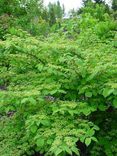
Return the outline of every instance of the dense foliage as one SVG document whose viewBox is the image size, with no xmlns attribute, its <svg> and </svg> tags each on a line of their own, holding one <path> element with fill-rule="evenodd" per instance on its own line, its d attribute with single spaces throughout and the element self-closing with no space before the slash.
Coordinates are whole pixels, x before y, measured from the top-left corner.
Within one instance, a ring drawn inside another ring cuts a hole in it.
<svg viewBox="0 0 117 156">
<path fill-rule="evenodd" d="M 19 29 L 16 23 L 7 15 L 1 16 L 0 29 L 0 97 L 0 155 L 5 156 L 20 156 L 33 155 L 36 153 L 41 153 L 45 155 L 56 156 L 78 155 L 93 156 L 117 156 L 117 125 L 116 121 L 117 111 L 117 23 L 109 13 L 106 6 L 99 4 L 90 4 L 83 8 L 81 16 L 62 21 L 59 29 L 55 23 L 54 27 L 47 27 L 55 32 L 54 33 L 50 33 L 46 36 L 39 35 L 33 36 L 26 31 Z M 43 29 L 39 27 L 38 31 Z"/>
</svg>

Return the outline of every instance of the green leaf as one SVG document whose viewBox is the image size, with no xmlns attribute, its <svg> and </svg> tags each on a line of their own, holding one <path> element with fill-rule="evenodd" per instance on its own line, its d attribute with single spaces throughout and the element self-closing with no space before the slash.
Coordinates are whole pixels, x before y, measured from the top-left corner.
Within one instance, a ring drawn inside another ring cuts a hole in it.
<svg viewBox="0 0 117 156">
<path fill-rule="evenodd" d="M 104 97 L 108 97 L 112 92 L 113 94 L 114 89 L 105 88 L 103 91 L 103 95 Z"/>
<path fill-rule="evenodd" d="M 69 113 L 72 117 L 74 114 L 74 110 L 68 110 Z"/>
<path fill-rule="evenodd" d="M 38 129 L 36 125 L 33 125 L 33 127 L 32 125 L 30 129 L 32 133 L 36 133 L 37 129 Z"/>
<path fill-rule="evenodd" d="M 88 109 L 84 109 L 83 112 L 83 114 L 87 116 L 91 114 L 91 110 Z"/>
<path fill-rule="evenodd" d="M 42 64 L 38 64 L 37 67 L 40 72 L 43 70 L 43 65 Z"/>
<path fill-rule="evenodd" d="M 79 65 L 83 65 L 83 60 L 79 59 L 78 58 L 77 62 Z"/>
<path fill-rule="evenodd" d="M 68 146 L 64 146 L 65 151 L 69 154 L 72 155 L 72 151 L 71 150 Z"/>
<path fill-rule="evenodd" d="M 91 142 L 91 138 L 87 138 L 85 139 L 85 143 L 88 147 L 89 146 Z"/>
<path fill-rule="evenodd" d="M 30 98 L 25 98 L 20 102 L 23 104 L 24 104 L 28 102 L 30 102 L 32 104 L 36 104 L 36 100 L 32 97 L 28 97 Z"/>
<path fill-rule="evenodd" d="M 46 126 L 50 126 L 50 121 L 48 120 L 43 120 L 41 121 L 42 125 Z"/>
<path fill-rule="evenodd" d="M 113 105 L 116 109 L 117 107 L 117 99 L 116 97 L 113 101 Z"/>
<path fill-rule="evenodd" d="M 39 126 L 41 122 L 40 121 L 36 121 L 36 125 Z"/>
<path fill-rule="evenodd" d="M 47 144 L 51 145 L 53 141 L 53 139 L 48 139 L 47 142 Z"/>
<path fill-rule="evenodd" d="M 36 104 L 36 100 L 32 97 L 30 97 L 29 100 L 31 104 Z"/>
<path fill-rule="evenodd" d="M 56 89 L 51 91 L 50 90 L 50 95 L 53 95 L 59 91 Z"/>
<path fill-rule="evenodd" d="M 10 111 L 14 111 L 16 109 L 12 106 L 7 106 L 9 107 L 5 108 L 5 111 L 6 113 Z"/>
<path fill-rule="evenodd" d="M 80 141 L 83 143 L 85 139 L 85 138 L 84 134 L 81 138 L 80 136 Z"/>
<path fill-rule="evenodd" d="M 87 97 L 92 97 L 92 92 L 86 92 L 85 95 Z"/>
<path fill-rule="evenodd" d="M 59 88 L 58 93 L 61 93 L 66 94 L 66 91 L 62 90 L 60 90 Z"/>
<path fill-rule="evenodd" d="M 91 137 L 92 140 L 96 142 L 98 142 L 97 138 L 93 137 Z"/>
<path fill-rule="evenodd" d="M 27 102 L 28 100 L 28 98 L 25 98 L 21 100 L 22 105 L 23 104 Z"/>
<path fill-rule="evenodd" d="M 44 145 L 44 139 L 43 138 L 39 138 L 36 142 L 36 143 L 38 147 L 43 147 Z"/>
<path fill-rule="evenodd" d="M 100 128 L 96 125 L 95 124 L 93 128 L 96 130 L 100 130 Z"/>
<path fill-rule="evenodd" d="M 114 90 L 113 94 L 116 95 L 117 95 L 117 90 Z"/>
<path fill-rule="evenodd" d="M 58 147 L 56 151 L 55 149 L 55 156 L 58 156 L 62 151 L 63 150 L 59 148 Z"/>
<path fill-rule="evenodd" d="M 71 149 L 77 156 L 80 156 L 80 152 L 79 154 L 78 147 L 77 149 L 74 145 Z"/>
<path fill-rule="evenodd" d="M 98 106 L 99 110 L 104 111 L 107 109 L 107 106 L 103 105 L 105 104 L 101 104 Z"/>
<path fill-rule="evenodd" d="M 95 133 L 96 132 L 92 129 L 89 129 L 87 132 L 88 137 L 89 136 L 93 136 Z"/>
</svg>

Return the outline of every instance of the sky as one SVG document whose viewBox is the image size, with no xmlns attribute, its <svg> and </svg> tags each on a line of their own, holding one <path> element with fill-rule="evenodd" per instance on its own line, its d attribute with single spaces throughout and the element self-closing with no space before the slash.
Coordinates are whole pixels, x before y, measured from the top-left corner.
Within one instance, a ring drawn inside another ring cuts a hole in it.
<svg viewBox="0 0 117 156">
<path fill-rule="evenodd" d="M 59 0 L 62 5 L 63 4 L 64 4 L 66 12 L 67 12 L 73 8 L 77 9 L 77 8 L 81 7 L 82 3 L 82 0 Z M 46 5 L 50 2 L 57 2 L 58 0 L 44 0 L 45 5 Z"/>
<path fill-rule="evenodd" d="M 63 4 L 64 4 L 66 12 L 67 12 L 72 9 L 74 8 L 75 9 L 80 8 L 82 5 L 82 0 L 59 0 L 62 5 Z M 47 5 L 48 5 L 49 2 L 57 2 L 58 0 L 44 0 L 44 4 Z M 110 3 L 108 2 L 112 0 L 106 0 L 107 3 Z"/>
</svg>

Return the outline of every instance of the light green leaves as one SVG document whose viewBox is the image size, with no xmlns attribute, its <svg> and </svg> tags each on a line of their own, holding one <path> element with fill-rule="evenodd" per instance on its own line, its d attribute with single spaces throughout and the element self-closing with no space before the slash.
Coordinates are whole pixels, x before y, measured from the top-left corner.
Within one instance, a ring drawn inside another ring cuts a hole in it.
<svg viewBox="0 0 117 156">
<path fill-rule="evenodd" d="M 91 142 L 91 138 L 87 138 L 85 139 L 85 143 L 88 147 L 89 146 Z"/>
<path fill-rule="evenodd" d="M 53 141 L 54 140 L 50 138 L 50 139 L 47 140 L 47 144 L 50 145 L 51 145 Z"/>
<path fill-rule="evenodd" d="M 92 140 L 96 142 L 97 142 L 97 140 L 94 136 L 95 132 L 95 130 L 91 128 L 91 129 L 88 130 L 86 134 L 86 140 L 85 137 L 82 139 L 85 139 L 85 143 L 87 147 L 88 146 L 90 145 Z"/>
<path fill-rule="evenodd" d="M 56 156 L 71 155 L 75 154 L 79 156 L 79 149 L 75 146 L 78 141 L 86 145 L 88 149 L 92 142 L 99 140 L 100 135 L 104 135 L 107 139 L 115 138 L 113 132 L 115 128 L 115 124 L 117 103 L 117 79 L 116 75 L 117 71 L 117 53 L 114 44 L 116 38 L 110 38 L 105 40 L 101 40 L 103 34 L 106 38 L 105 29 L 108 30 L 108 27 L 105 17 L 102 23 L 88 12 L 78 20 L 78 24 L 72 19 L 68 19 L 63 27 L 61 27 L 62 30 L 70 26 L 70 34 L 68 29 L 65 36 L 60 38 L 60 34 L 64 33 L 64 32 L 48 35 L 48 38 L 41 37 L 41 40 L 36 37 L 27 34 L 21 30 L 14 29 L 11 35 L 6 36 L 6 40 L 0 42 L 0 72 L 0 99 L 2 104 L 0 104 L 0 116 L 6 116 L 5 120 L 0 120 L 2 122 L 13 121 L 18 127 L 24 131 L 22 136 L 26 134 L 25 138 L 30 143 L 28 148 L 37 147 L 37 152 L 43 153 Z M 81 32 L 75 41 L 74 38 L 75 37 L 73 27 L 77 28 L 81 28 Z M 0 138 L 4 138 L 8 141 L 12 139 L 6 137 L 9 136 L 9 129 L 5 127 L 2 133 L 7 132 L 8 134 L 4 135 Z M 8 118 L 6 113 L 13 110 L 17 111 L 11 118 Z M 8 89 L 3 91 L 1 88 L 4 82 Z M 72 33 L 73 35 L 73 40 L 65 40 L 66 36 L 72 37 Z M 17 133 L 17 129 L 13 129 L 11 134 Z M 113 112 L 107 111 L 111 105 Z M 93 10 L 95 13 L 95 8 L 89 9 L 89 12 Z M 10 122 L 7 122 L 8 127 L 11 127 Z M 105 134 L 106 131 L 106 134 L 109 128 L 109 135 Z M 1 127 L 5 126 L 4 122 Z M 100 9 L 100 5 L 96 10 Z M 98 16 L 97 12 L 94 16 Z M 8 65 L 10 69 L 6 69 Z M 95 132 L 99 130 L 99 134 Z M 91 149 L 95 145 L 92 144 Z M 22 147 L 21 150 L 26 148 Z M 105 151 L 102 148 L 101 151 Z M 2 143 L 4 146 L 4 141 Z M 115 152 L 114 147 L 113 150 Z"/>
<path fill-rule="evenodd" d="M 36 125 L 34 125 L 30 127 L 30 129 L 32 133 L 36 133 L 37 129 L 38 129 Z"/>
<path fill-rule="evenodd" d="M 36 100 L 32 97 L 27 97 L 29 98 L 25 98 L 21 100 L 22 105 L 23 104 L 27 103 L 31 103 L 32 105 L 36 104 Z"/>
<path fill-rule="evenodd" d="M 103 96 L 106 98 L 107 97 L 114 92 L 114 89 L 105 88 L 103 91 Z"/>
<path fill-rule="evenodd" d="M 92 97 L 92 92 L 86 92 L 85 95 L 87 97 Z"/>
<path fill-rule="evenodd" d="M 49 120 L 41 120 L 42 125 L 46 126 L 50 126 L 50 124 L 51 124 Z"/>
<path fill-rule="evenodd" d="M 87 132 L 88 137 L 89 136 L 93 136 L 95 133 L 94 129 L 89 129 Z"/>
<path fill-rule="evenodd" d="M 37 138 L 36 145 L 41 148 L 42 147 L 44 146 L 44 139 L 43 138 L 39 138 L 38 140 Z"/>
<path fill-rule="evenodd" d="M 58 156 L 61 152 L 62 154 L 63 150 L 59 148 L 57 148 L 55 152 L 55 156 Z"/>
<path fill-rule="evenodd" d="M 96 142 L 98 142 L 97 138 L 93 137 L 91 137 L 92 140 Z"/>
<path fill-rule="evenodd" d="M 77 156 L 80 156 L 80 151 L 79 153 L 78 147 L 77 149 L 74 145 L 71 149 L 73 153 L 74 152 Z"/>
<path fill-rule="evenodd" d="M 87 115 L 91 114 L 92 110 L 90 108 L 86 108 L 82 110 L 82 111 L 85 116 L 89 116 Z"/>
<path fill-rule="evenodd" d="M 36 66 L 40 72 L 42 72 L 44 68 L 43 64 L 39 64 Z"/>
<path fill-rule="evenodd" d="M 116 109 L 117 107 L 117 99 L 116 97 L 113 101 L 113 105 Z"/>
<path fill-rule="evenodd" d="M 63 145 L 62 147 L 63 151 L 65 151 L 69 154 L 71 155 L 72 154 L 72 150 L 70 149 L 71 148 L 66 145 Z"/>
</svg>

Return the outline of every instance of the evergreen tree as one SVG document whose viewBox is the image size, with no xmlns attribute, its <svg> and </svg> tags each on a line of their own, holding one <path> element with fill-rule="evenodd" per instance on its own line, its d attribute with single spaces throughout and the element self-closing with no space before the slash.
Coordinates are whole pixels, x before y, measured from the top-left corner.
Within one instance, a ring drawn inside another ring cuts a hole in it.
<svg viewBox="0 0 117 156">
<path fill-rule="evenodd" d="M 112 9 L 115 11 L 117 11 L 117 0 L 112 0 Z"/>
<path fill-rule="evenodd" d="M 63 17 L 65 13 L 65 7 L 66 6 L 62 5 Z"/>
<path fill-rule="evenodd" d="M 61 20 L 63 16 L 65 11 L 64 6 L 62 8 L 59 1 L 56 2 L 58 3 L 49 3 L 48 7 L 49 21 L 50 25 L 52 25 L 56 23 L 57 19 Z"/>
<path fill-rule="evenodd" d="M 105 3 L 104 0 L 93 0 L 96 2 L 94 3 L 100 4 Z"/>
<path fill-rule="evenodd" d="M 48 6 L 49 12 L 49 22 L 50 26 L 51 26 L 56 23 L 56 17 L 54 7 L 55 6 L 51 3 L 50 2 Z"/>
<path fill-rule="evenodd" d="M 59 1 L 58 0 L 55 8 L 56 8 L 56 17 L 60 19 L 62 18 L 63 14 L 63 10 L 61 6 Z"/>
<path fill-rule="evenodd" d="M 92 0 L 83 0 L 83 6 L 87 6 L 88 3 L 92 2 Z"/>
<path fill-rule="evenodd" d="M 117 20 L 117 0 L 112 0 L 112 4 L 113 14 L 114 19 Z"/>
<path fill-rule="evenodd" d="M 42 17 L 47 23 L 49 21 L 48 12 L 47 8 L 44 8 L 42 13 Z"/>
</svg>

